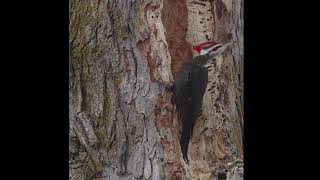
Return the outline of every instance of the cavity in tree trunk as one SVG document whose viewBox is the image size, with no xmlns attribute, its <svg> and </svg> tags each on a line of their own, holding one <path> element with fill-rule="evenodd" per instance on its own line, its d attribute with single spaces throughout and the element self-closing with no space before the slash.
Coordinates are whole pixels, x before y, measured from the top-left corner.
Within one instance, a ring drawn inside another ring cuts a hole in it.
<svg viewBox="0 0 320 180">
<path fill-rule="evenodd" d="M 242 179 L 243 172 L 242 163 L 243 156 L 242 147 L 243 113 L 243 0 L 216 0 L 212 1 L 194 0 L 125 0 L 118 1 L 82 0 L 70 0 L 69 42 L 70 46 L 69 99 L 69 116 L 70 122 L 69 145 L 69 159 L 70 179 L 153 179 Z M 238 41 L 218 59 L 210 68 L 208 86 L 203 99 L 202 115 L 197 119 L 189 145 L 189 154 L 190 164 L 186 165 L 182 158 L 179 141 L 181 126 L 176 117 L 175 108 L 171 101 L 172 92 L 170 90 L 177 72 L 183 64 L 192 60 L 191 46 L 208 39 L 213 39 L 223 42 L 234 40 Z"/>
</svg>

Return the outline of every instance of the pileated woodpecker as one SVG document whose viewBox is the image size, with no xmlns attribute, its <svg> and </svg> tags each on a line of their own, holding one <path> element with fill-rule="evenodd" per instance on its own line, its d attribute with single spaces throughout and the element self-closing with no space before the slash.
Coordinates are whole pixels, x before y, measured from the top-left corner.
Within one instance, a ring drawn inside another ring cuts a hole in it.
<svg viewBox="0 0 320 180">
<path fill-rule="evenodd" d="M 174 83 L 173 90 L 173 100 L 176 106 L 178 118 L 182 120 L 182 130 L 180 142 L 183 157 L 188 163 L 188 156 L 187 158 L 189 140 L 192 135 L 192 131 L 194 123 L 198 116 L 201 110 L 202 102 L 205 91 L 207 86 L 208 78 L 208 61 L 210 60 L 214 61 L 231 43 L 227 43 L 225 44 L 214 41 L 208 41 L 192 47 L 200 55 L 193 58 L 192 62 L 185 64 L 182 68 L 177 74 L 176 79 Z"/>
</svg>

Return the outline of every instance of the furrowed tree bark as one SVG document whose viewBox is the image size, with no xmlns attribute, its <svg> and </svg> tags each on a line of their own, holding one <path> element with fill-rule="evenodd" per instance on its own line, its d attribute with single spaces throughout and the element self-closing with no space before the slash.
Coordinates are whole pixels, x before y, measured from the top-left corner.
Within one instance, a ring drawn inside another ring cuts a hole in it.
<svg viewBox="0 0 320 180">
<path fill-rule="evenodd" d="M 198 0 L 194 1 L 188 0 L 110 0 L 106 1 L 96 0 L 70 0 L 69 44 L 70 48 L 69 73 L 69 116 L 70 122 L 69 145 L 69 179 L 206 179 L 242 179 L 243 171 L 242 165 L 243 91 L 243 0 L 216 0 L 212 1 Z M 190 164 L 186 165 L 182 159 L 179 141 L 180 125 L 176 118 L 175 108 L 171 102 L 172 93 L 170 89 L 174 81 L 175 75 L 183 63 L 190 61 L 192 57 L 191 46 L 207 39 L 214 39 L 224 42 L 232 39 L 238 42 L 210 67 L 208 88 L 204 97 L 203 112 L 195 124 L 193 136 L 189 145 L 189 154 Z"/>
</svg>

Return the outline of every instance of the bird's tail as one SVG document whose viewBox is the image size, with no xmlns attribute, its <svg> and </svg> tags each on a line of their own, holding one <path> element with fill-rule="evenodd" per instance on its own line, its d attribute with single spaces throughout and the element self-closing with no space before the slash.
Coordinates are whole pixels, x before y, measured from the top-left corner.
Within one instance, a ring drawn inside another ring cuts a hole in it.
<svg viewBox="0 0 320 180">
<path fill-rule="evenodd" d="M 188 127 L 182 127 L 182 131 L 180 141 L 181 149 L 183 157 L 184 160 L 188 162 L 188 146 L 190 139 L 190 128 Z"/>
<path fill-rule="evenodd" d="M 190 138 L 186 137 L 182 134 L 180 143 L 181 145 L 181 149 L 183 157 L 184 160 L 187 161 L 188 161 L 188 153 L 187 155 L 188 151 L 188 145 L 189 141 L 185 140 Z"/>
</svg>

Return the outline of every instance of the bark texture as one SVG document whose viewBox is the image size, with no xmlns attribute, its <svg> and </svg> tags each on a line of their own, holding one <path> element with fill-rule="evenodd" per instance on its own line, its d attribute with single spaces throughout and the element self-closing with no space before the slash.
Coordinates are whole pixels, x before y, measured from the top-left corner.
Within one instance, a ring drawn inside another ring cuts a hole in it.
<svg viewBox="0 0 320 180">
<path fill-rule="evenodd" d="M 106 0 L 70 0 L 69 45 L 70 43 L 69 106 L 70 132 L 69 137 L 69 177 L 74 180 L 91 179 L 214 179 L 242 179 L 243 172 L 242 163 L 243 95 L 243 0 L 216 0 L 212 1 L 198 0 Z M 186 165 L 182 159 L 179 141 L 180 124 L 176 118 L 175 110 L 171 102 L 172 93 L 169 89 L 174 80 L 175 74 L 184 62 L 191 61 L 192 55 L 191 46 L 207 39 L 212 38 L 223 42 L 232 39 L 237 40 L 236 44 L 228 50 L 210 67 L 208 87 L 204 97 L 202 116 L 198 119 L 193 131 L 193 136 L 189 146 L 190 165 Z"/>
</svg>

